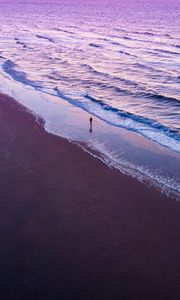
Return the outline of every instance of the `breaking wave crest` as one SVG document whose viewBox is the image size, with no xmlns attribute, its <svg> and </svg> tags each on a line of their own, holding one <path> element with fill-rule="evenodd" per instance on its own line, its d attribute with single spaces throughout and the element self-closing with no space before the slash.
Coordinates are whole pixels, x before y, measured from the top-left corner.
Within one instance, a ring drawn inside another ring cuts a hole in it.
<svg viewBox="0 0 180 300">
<path fill-rule="evenodd" d="M 41 35 L 37 34 L 36 37 L 40 39 L 48 40 L 49 42 L 54 43 L 54 40 L 53 39 L 46 36 Z"/>
<path fill-rule="evenodd" d="M 144 166 L 138 165 L 132 161 L 127 161 L 125 158 L 121 157 L 114 152 L 112 150 L 108 149 L 106 145 L 97 141 L 90 141 L 87 148 L 85 145 L 80 145 L 82 149 L 95 157 L 99 159 L 110 167 L 119 170 L 122 174 L 130 176 L 137 179 L 141 182 L 145 182 L 155 186 L 168 195 L 173 195 L 178 198 L 180 191 L 180 187 L 178 183 L 172 178 L 158 174 Z"/>
<path fill-rule="evenodd" d="M 27 79 L 26 75 L 23 71 L 19 71 L 16 69 L 17 65 L 10 60 L 6 60 L 3 65 L 2 67 L 4 72 L 9 75 L 16 81 L 23 83 L 23 84 L 31 86 L 35 88 L 41 88 L 41 86 L 36 83 L 32 81 Z"/>
<path fill-rule="evenodd" d="M 112 125 L 130 130 L 136 132 L 153 141 L 161 145 L 169 148 L 174 151 L 180 152 L 180 136 L 179 132 L 170 128 L 166 127 L 160 123 L 153 120 L 148 119 L 125 111 L 122 111 L 107 104 L 100 100 L 98 100 L 87 94 L 82 96 L 88 101 L 83 101 L 81 102 L 65 95 L 56 87 L 55 90 L 58 96 L 71 103 L 72 104 L 77 106 L 107 122 Z"/>
<path fill-rule="evenodd" d="M 178 130 L 167 127 L 159 122 L 152 119 L 146 118 L 140 115 L 134 114 L 127 111 L 121 110 L 106 103 L 102 100 L 97 99 L 89 94 L 81 94 L 75 97 L 69 96 L 64 93 L 57 87 L 52 90 L 48 91 L 38 84 L 28 79 L 25 73 L 21 71 L 17 70 L 17 65 L 10 60 L 6 60 L 3 65 L 3 71 L 16 81 L 23 83 L 43 92 L 48 93 L 53 95 L 55 94 L 59 97 L 84 110 L 98 117 L 108 123 L 115 126 L 120 127 L 136 132 L 149 139 L 161 145 L 169 148 L 174 151 L 180 152 L 180 134 Z M 180 102 L 176 99 L 168 97 L 161 95 L 154 94 L 150 92 L 143 92 L 132 95 L 135 97 L 142 97 L 151 98 L 157 101 L 168 103 L 180 106 Z M 122 93 L 126 93 L 128 91 L 120 89 L 117 87 L 112 86 L 112 88 L 116 89 L 116 92 Z"/>
</svg>

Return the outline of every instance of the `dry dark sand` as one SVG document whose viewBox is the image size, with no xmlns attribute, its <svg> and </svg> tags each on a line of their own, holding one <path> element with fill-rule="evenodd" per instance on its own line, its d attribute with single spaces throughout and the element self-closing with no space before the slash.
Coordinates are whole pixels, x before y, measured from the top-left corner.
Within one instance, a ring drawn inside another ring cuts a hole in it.
<svg viewBox="0 0 180 300">
<path fill-rule="evenodd" d="M 47 133 L 37 123 L 32 115 L 28 113 L 12 99 L 0 95 L 0 300 L 14 300 L 18 299 L 29 300 L 83 299 L 99 300 L 103 299 L 160 300 L 180 300 L 180 204 L 155 190 L 144 185 L 109 168 L 77 147 L 62 139 Z"/>
</svg>

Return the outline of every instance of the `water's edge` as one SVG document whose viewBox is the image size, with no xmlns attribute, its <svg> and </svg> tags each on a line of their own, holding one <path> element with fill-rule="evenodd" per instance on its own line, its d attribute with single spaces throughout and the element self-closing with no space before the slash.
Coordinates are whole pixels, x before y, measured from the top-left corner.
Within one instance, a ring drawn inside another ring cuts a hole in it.
<svg viewBox="0 0 180 300">
<path fill-rule="evenodd" d="M 79 108 L 73 106 L 63 100 L 59 102 L 59 99 L 42 93 L 42 92 L 34 90 L 34 88 L 27 88 L 2 76 L 2 79 L 0 89 L 3 93 L 14 98 L 17 102 L 21 104 L 33 114 L 38 121 L 39 117 L 43 122 L 44 131 L 45 130 L 50 133 L 64 138 L 70 142 L 76 144 L 91 155 L 92 155 L 110 167 L 119 170 L 122 174 L 130 176 L 137 179 L 139 181 L 157 188 L 168 195 L 174 197 L 179 201 L 180 189 L 180 185 L 175 179 L 168 176 L 163 176 L 162 172 L 158 174 L 158 169 L 152 169 L 145 165 L 139 164 L 135 161 L 130 161 L 121 154 L 122 149 L 117 150 L 110 147 L 106 142 L 114 133 L 114 129 L 122 134 L 122 129 L 119 128 L 115 129 L 114 126 L 109 125 L 98 119 L 94 118 L 95 123 L 97 119 L 96 130 L 97 132 L 92 135 L 87 135 L 88 127 L 87 120 L 89 117 L 88 113 L 84 112 Z M 124 137 L 129 134 L 126 130 L 124 135 L 120 135 L 119 143 L 123 142 Z M 132 146 L 126 142 L 125 147 L 127 146 L 126 150 Z M 134 137 L 138 134 L 132 133 Z M 107 135 L 104 140 L 104 134 Z M 125 139 L 129 140 L 129 136 Z M 138 152 L 137 148 L 134 149 Z"/>
</svg>

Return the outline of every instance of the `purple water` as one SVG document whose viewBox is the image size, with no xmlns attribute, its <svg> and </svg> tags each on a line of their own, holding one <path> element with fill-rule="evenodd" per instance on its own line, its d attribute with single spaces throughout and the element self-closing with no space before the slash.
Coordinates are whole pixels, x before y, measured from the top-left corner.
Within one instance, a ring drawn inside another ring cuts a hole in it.
<svg viewBox="0 0 180 300">
<path fill-rule="evenodd" d="M 11 1 L 7 3 L 0 1 L 0 18 L 1 22 L 0 35 L 0 53 L 1 75 L 24 86 L 38 90 L 42 95 L 46 93 L 57 97 L 59 104 L 63 100 L 98 118 L 115 127 L 125 128 L 130 132 L 135 132 L 158 145 L 176 153 L 180 153 L 180 77 L 179 73 L 180 63 L 180 1 L 171 1 L 167 4 L 163 1 L 129 1 L 125 3 L 121 1 L 43 1 L 24 3 L 20 1 Z M 53 129 L 54 116 L 50 112 L 48 117 L 51 121 Z M 180 177 L 172 171 L 168 176 L 173 177 Z M 46 118 L 46 113 L 42 113 L 42 117 Z M 102 150 L 102 146 L 98 150 Z"/>
</svg>

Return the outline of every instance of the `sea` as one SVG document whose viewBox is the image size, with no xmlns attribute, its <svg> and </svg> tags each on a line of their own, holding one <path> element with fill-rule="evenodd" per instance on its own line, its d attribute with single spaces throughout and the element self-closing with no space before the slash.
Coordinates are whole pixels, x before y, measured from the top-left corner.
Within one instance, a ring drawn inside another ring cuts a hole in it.
<svg viewBox="0 0 180 300">
<path fill-rule="evenodd" d="M 170 194 L 175 192 L 178 198 L 180 194 L 180 1 L 175 0 L 167 1 L 144 0 L 124 1 L 105 0 L 89 1 L 76 0 L 50 1 L 0 1 L 0 91 L 11 95 L 34 113 L 44 119 L 46 130 L 75 142 L 92 155 L 96 156 L 111 167 L 117 168 L 121 172 L 152 184 Z M 89 116 L 93 116 L 93 131 L 89 132 Z"/>
</svg>

